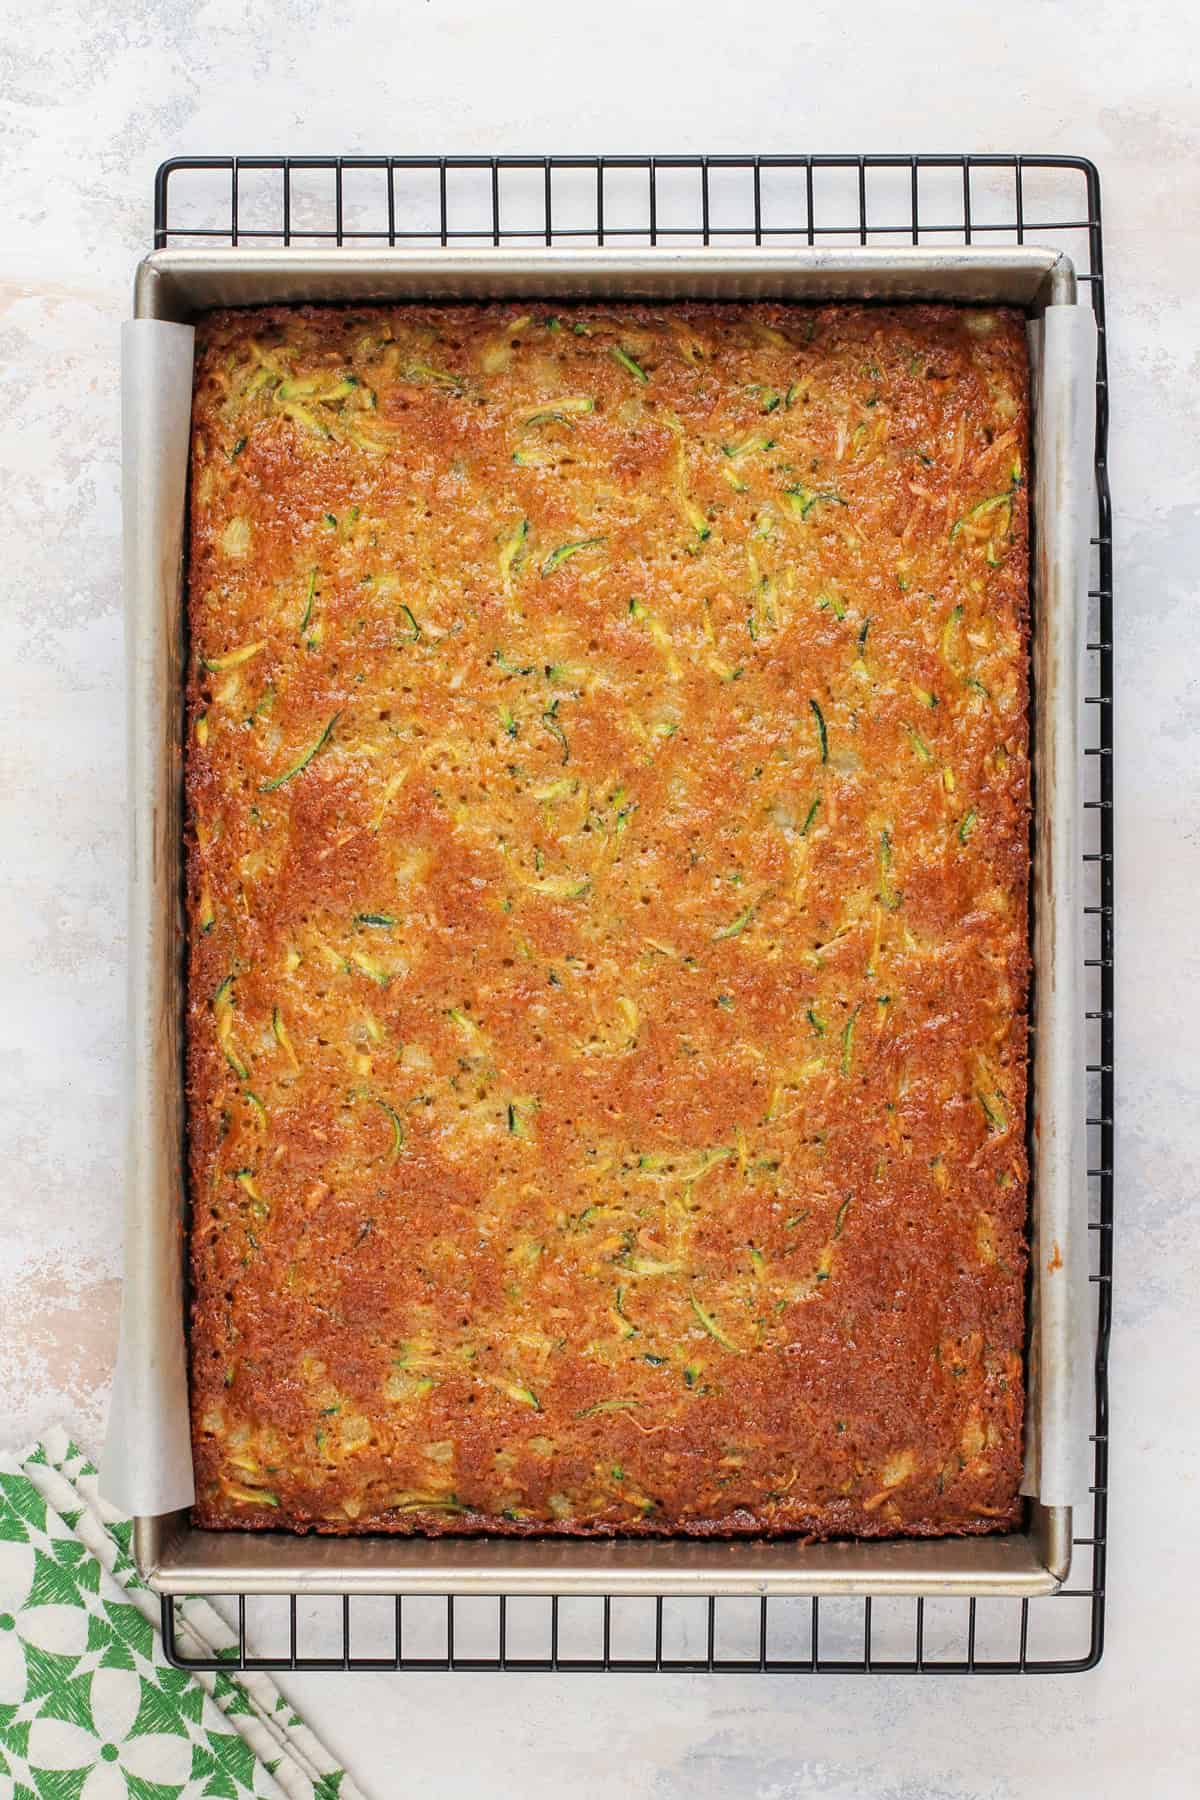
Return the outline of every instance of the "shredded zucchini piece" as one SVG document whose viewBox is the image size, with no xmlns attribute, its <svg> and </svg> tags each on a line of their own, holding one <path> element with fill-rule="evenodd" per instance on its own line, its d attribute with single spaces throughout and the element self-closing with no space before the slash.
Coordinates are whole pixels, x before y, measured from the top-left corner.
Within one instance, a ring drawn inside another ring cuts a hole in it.
<svg viewBox="0 0 1200 1800">
<path fill-rule="evenodd" d="M 502 580 L 506 592 L 510 591 L 512 578 L 522 565 L 527 554 L 527 544 L 530 528 L 530 521 L 523 517 L 514 530 L 501 544 L 499 556 L 499 566 Z"/>
<path fill-rule="evenodd" d="M 810 707 L 814 716 L 817 731 L 821 763 L 825 765 L 828 761 L 828 739 L 826 723 L 821 707 L 815 698 L 810 698 Z"/>
<path fill-rule="evenodd" d="M 989 1132 L 1001 1134 L 1007 1131 L 1008 1127 L 1006 1114 L 999 1095 L 994 1092 L 990 1094 L 981 1089 L 977 1089 L 977 1097 L 987 1120 Z"/>
<path fill-rule="evenodd" d="M 630 354 L 618 346 L 613 346 L 611 352 L 616 361 L 641 384 L 646 384 L 649 379 L 648 375 Z"/>
<path fill-rule="evenodd" d="M 261 640 L 232 650 L 217 657 L 202 659 L 203 667 L 212 672 L 222 672 L 242 665 L 258 655 L 267 647 L 266 640 Z"/>
<path fill-rule="evenodd" d="M 890 874 L 892 859 L 892 845 L 890 831 L 885 827 L 881 833 L 879 853 L 880 876 L 879 899 L 882 905 L 890 911 L 895 911 L 902 905 L 903 897 L 895 887 Z"/>
<path fill-rule="evenodd" d="M 542 564 L 541 573 L 543 577 L 550 575 L 570 558 L 587 549 L 599 546 L 606 541 L 605 535 L 600 535 L 567 542 L 559 546 L 550 553 Z"/>
<path fill-rule="evenodd" d="M 1007 531 L 1011 522 L 1012 495 L 1010 490 L 1003 493 L 991 495 L 976 503 L 955 521 L 949 532 L 949 541 L 954 542 L 964 531 L 977 536 L 975 528 L 978 522 L 994 513 L 1005 511 L 1008 517 L 1001 522 L 1002 531 Z"/>
<path fill-rule="evenodd" d="M 848 502 L 834 491 L 814 491 L 801 484 L 795 484 L 783 490 L 784 496 L 790 509 L 799 515 L 802 520 L 806 520 L 813 508 L 819 503 L 848 507 Z"/>
<path fill-rule="evenodd" d="M 843 1029 L 841 1036 L 842 1045 L 840 1066 L 842 1077 L 848 1077 L 851 1071 L 855 1026 L 860 1006 L 856 1006 Z"/>
<path fill-rule="evenodd" d="M 533 1390 L 528 1386 L 519 1382 L 509 1382 L 501 1381 L 496 1384 L 510 1399 L 527 1406 L 538 1412 L 542 1411 L 541 1404 Z"/>
<path fill-rule="evenodd" d="M 570 744 L 557 717 L 558 699 L 542 714 L 542 725 L 557 740 L 562 752 L 561 760 L 564 766 L 570 761 Z"/>
<path fill-rule="evenodd" d="M 753 434 L 737 444 L 721 444 L 722 455 L 731 460 L 737 460 L 747 455 L 758 452 L 765 452 L 775 447 L 776 440 L 763 434 Z"/>
<path fill-rule="evenodd" d="M 566 396 L 555 398 L 545 406 L 534 410 L 525 415 L 522 422 L 527 428 L 546 423 L 562 423 L 570 425 L 574 417 L 591 413 L 594 409 L 594 400 L 589 396 Z"/>
<path fill-rule="evenodd" d="M 299 637 L 303 638 L 309 626 L 312 615 L 317 575 L 317 569 L 315 565 L 310 572 L 303 609 L 298 632 Z"/>
<path fill-rule="evenodd" d="M 273 1034 L 296 1071 L 300 1070 L 300 1064 L 279 1007 L 275 1006 L 272 1013 L 272 1024 Z"/>
<path fill-rule="evenodd" d="M 214 995 L 212 1003 L 216 1026 L 217 1041 L 227 1061 L 239 1080 L 245 1080 L 249 1071 L 232 1048 L 230 1042 L 235 1004 L 234 989 L 235 976 L 231 972 L 219 985 Z"/>
<path fill-rule="evenodd" d="M 741 1354 L 740 1347 L 731 1341 L 721 1328 L 715 1319 L 701 1304 L 693 1291 L 690 1297 L 690 1304 L 698 1321 L 705 1331 L 727 1350 Z"/>
<path fill-rule="evenodd" d="M 305 769 L 325 746 L 331 737 L 341 713 L 335 713 L 328 722 L 317 740 L 291 767 L 272 779 L 260 785 L 260 792 L 270 792 L 276 790 Z"/>
<path fill-rule="evenodd" d="M 402 1121 L 398 1113 L 389 1103 L 378 1096 L 372 1096 L 373 1103 L 383 1111 L 390 1121 L 392 1129 L 392 1141 L 388 1155 L 388 1161 L 396 1161 L 404 1145 L 406 1136 Z"/>
<path fill-rule="evenodd" d="M 714 941 L 719 941 L 733 938 L 738 936 L 744 931 L 751 921 L 756 910 L 757 901 L 749 906 L 727 925 L 712 933 Z"/>
</svg>

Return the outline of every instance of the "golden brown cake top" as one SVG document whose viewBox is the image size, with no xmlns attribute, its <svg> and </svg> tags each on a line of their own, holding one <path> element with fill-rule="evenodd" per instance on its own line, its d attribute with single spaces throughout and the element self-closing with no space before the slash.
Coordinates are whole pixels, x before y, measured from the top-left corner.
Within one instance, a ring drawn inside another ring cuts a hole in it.
<svg viewBox="0 0 1200 1800">
<path fill-rule="evenodd" d="M 194 420 L 188 752 L 194 1427 L 201 1522 L 359 1529 L 944 1531 L 1011 1522 L 1020 1467 L 1028 858 L 1026 352 L 1020 316 L 943 306 L 505 306 L 227 312 L 201 325 Z"/>
</svg>

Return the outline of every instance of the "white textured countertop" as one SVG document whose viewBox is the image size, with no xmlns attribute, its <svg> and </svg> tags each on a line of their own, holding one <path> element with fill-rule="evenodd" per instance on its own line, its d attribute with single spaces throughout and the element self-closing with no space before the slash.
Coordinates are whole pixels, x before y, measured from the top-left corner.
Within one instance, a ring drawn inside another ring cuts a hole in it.
<svg viewBox="0 0 1200 1800">
<path fill-rule="evenodd" d="M 152 171 L 165 155 L 224 151 L 1016 150 L 1093 156 L 1105 180 L 1119 657 L 1119 1162 L 1109 1652 L 1095 1675 L 1052 1679 L 501 1676 L 304 1676 L 286 1686 L 377 1800 L 400 1796 L 683 1800 L 699 1795 L 899 1800 L 1195 1794 L 1200 1760 L 1196 1383 L 1200 1165 L 1194 1145 L 1200 1073 L 1195 907 L 1200 888 L 1200 524 L 1194 418 L 1200 332 L 1200 115 L 1190 8 L 1021 0 L 984 16 L 949 0 L 929 0 L 916 22 L 884 4 L 730 7 L 613 0 L 601 7 L 490 7 L 485 0 L 263 4 L 50 0 L 9 30 L 0 100 L 6 227 L 0 247 L 0 573 L 7 633 L 0 693 L 0 940 L 6 949 L 0 1036 L 0 1443 L 15 1445 L 62 1421 L 87 1448 L 99 1447 L 115 1341 L 120 1268 L 120 1121 L 126 839 L 119 558 L 118 339 L 135 259 L 149 246 Z"/>
</svg>

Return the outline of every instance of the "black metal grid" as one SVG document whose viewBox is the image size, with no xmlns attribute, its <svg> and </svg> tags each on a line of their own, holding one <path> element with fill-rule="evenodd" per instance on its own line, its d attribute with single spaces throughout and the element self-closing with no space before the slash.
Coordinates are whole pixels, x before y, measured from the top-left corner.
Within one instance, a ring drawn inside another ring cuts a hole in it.
<svg viewBox="0 0 1200 1800">
<path fill-rule="evenodd" d="M 173 159 L 159 167 L 155 185 L 155 246 L 583 244 L 1051 244 L 1071 254 L 1100 330 L 1096 390 L 1096 519 L 1089 593 L 1085 815 L 1088 1171 L 1095 1354 L 1094 1469 L 1090 1505 L 1077 1510 L 1071 1587 L 1039 1601 L 900 1599 L 622 1599 L 228 1598 L 236 1607 L 236 1646 L 216 1657 L 200 1652 L 172 1596 L 161 1602 L 165 1650 L 177 1667 L 289 1671 L 327 1669 L 844 1673 L 1068 1673 L 1094 1668 L 1103 1651 L 1107 1538 L 1108 1370 L 1113 1248 L 1113 651 L 1111 506 L 1107 470 L 1108 401 L 1100 184 L 1095 165 L 1075 157 L 1001 156 L 227 157 Z"/>
</svg>

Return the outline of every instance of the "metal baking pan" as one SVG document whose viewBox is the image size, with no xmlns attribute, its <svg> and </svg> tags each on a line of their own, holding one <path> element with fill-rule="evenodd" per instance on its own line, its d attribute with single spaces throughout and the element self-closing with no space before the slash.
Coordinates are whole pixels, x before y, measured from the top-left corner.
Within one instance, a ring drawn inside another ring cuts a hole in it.
<svg viewBox="0 0 1200 1800">
<path fill-rule="evenodd" d="M 136 1518 L 136 1560 L 150 1586 L 161 1593 L 894 1594 L 1032 1596 L 1055 1592 L 1067 1574 L 1071 1552 L 1071 1508 L 1038 1499 L 1048 1446 L 1037 1439 L 1048 1393 L 1064 1379 L 1060 1296 L 1046 1287 L 1046 1247 L 1078 1190 L 1083 1097 L 1076 1092 L 1079 946 L 1076 657 L 1083 551 L 1078 531 L 1060 519 L 1056 497 L 1073 495 L 1069 470 L 1036 470 L 1032 572 L 1034 729 L 1033 1022 L 1030 1101 L 1032 1176 L 1028 1498 L 1024 1528 L 1002 1536 L 811 1543 L 796 1541 L 333 1538 L 196 1530 L 184 1510 Z M 1074 268 L 1050 248 L 989 246 L 976 248 L 613 250 L 180 249 L 154 252 L 137 269 L 134 318 L 187 323 L 212 306 L 282 303 L 521 298 L 940 300 L 1018 306 L 1029 316 L 1035 350 L 1046 307 L 1079 311 Z M 154 1309 L 164 1290 L 182 1295 L 183 1189 L 181 831 L 183 579 L 179 552 L 172 567 L 130 564 L 129 619 L 133 852 L 131 878 L 131 1090 L 127 1304 Z M 1040 409 L 1063 406 L 1064 373 L 1044 350 L 1035 360 L 1033 439 L 1066 454 L 1059 435 L 1039 436 Z M 172 1301 L 153 1362 L 177 1373 L 183 1353 L 182 1306 Z M 175 485 L 173 543 L 183 543 L 182 479 Z M 150 1441 L 186 1442 L 176 1406 L 174 1422 Z"/>
</svg>

